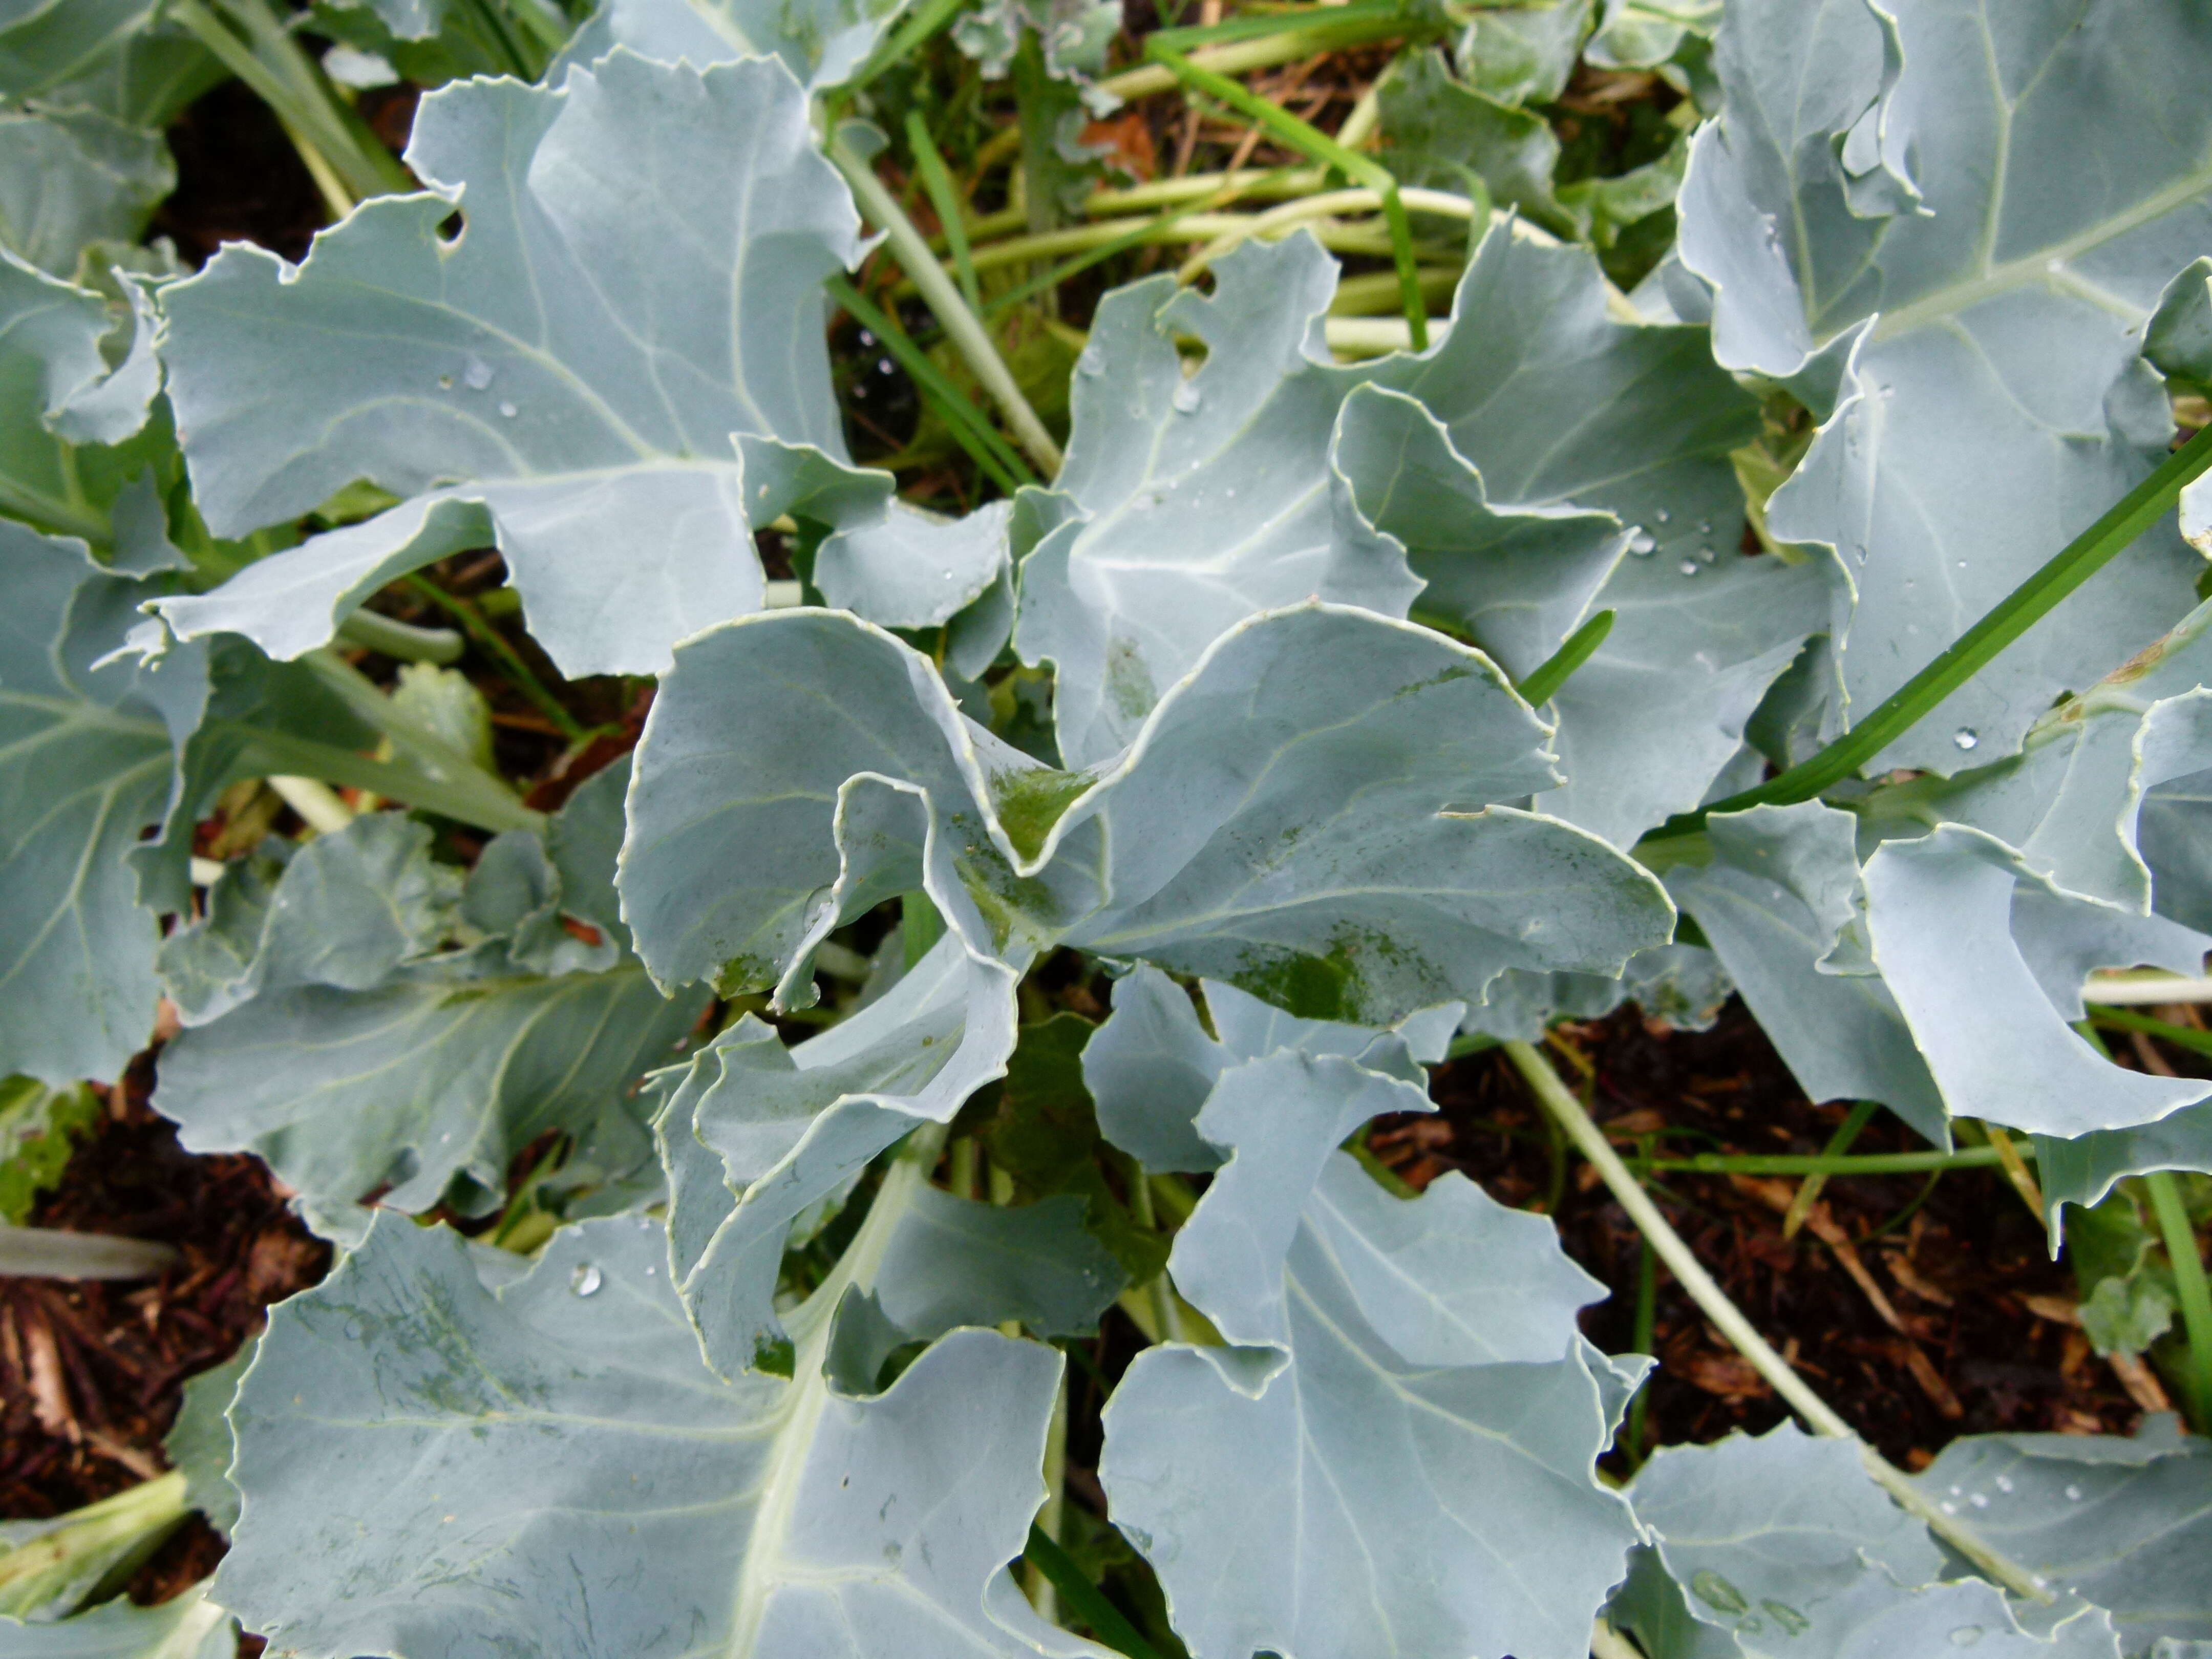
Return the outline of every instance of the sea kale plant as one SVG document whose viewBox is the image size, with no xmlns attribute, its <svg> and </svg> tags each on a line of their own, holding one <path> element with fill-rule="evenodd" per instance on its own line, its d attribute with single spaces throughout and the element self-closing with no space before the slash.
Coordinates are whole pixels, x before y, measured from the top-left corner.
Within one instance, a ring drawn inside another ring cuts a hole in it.
<svg viewBox="0 0 2212 1659">
<path fill-rule="evenodd" d="M 2212 1158 L 2212 1083 L 2113 1064 L 2092 1017 L 2185 994 L 2212 944 L 2212 485 L 2197 486 L 2212 364 L 2212 12 L 2191 0 L 1819 0 L 1268 8 L 1109 53 L 1111 8 L 685 0 L 363 0 L 289 18 L 252 0 L 48 0 L 0 18 L 0 1147 L 19 1183 L 50 1180 L 83 1097 L 154 1046 L 152 1103 L 194 1151 L 257 1153 L 337 1258 L 237 1361 L 191 1383 L 163 1478 L 103 1509 L 0 1532 L 0 1655 L 216 1656 L 241 1629 L 316 1659 L 913 1659 L 991 1655 L 1442 1659 L 1977 1654 L 2057 1659 L 2212 1654 L 2212 1311 L 2190 1210 Z M 2120 1437 L 1969 1436 L 1909 1476 L 1865 1445 L 1701 1268 L 1543 1051 L 1547 1026 L 1622 1006 L 1695 1026 L 1737 992 L 1811 1098 L 1887 1109 L 1949 1160 L 2009 1166 L 2060 1243 L 2137 1194 L 2140 1247 L 2084 1304 L 2100 1347 L 2158 1351 L 2186 1412 Z M 1428 1066 L 1498 1047 L 1702 1309 L 1804 1423 L 1599 1468 L 1653 1361 L 1594 1346 L 1577 1314 L 1606 1294 L 1532 1214 L 1453 1173 L 1413 1195 L 1364 1154 L 1370 1119 L 1430 1110 Z M 137 239 L 173 176 L 159 129 L 227 73 L 283 118 L 333 216 L 298 262 L 237 243 L 197 269 Z M 1118 191 L 1072 115 L 1176 89 L 1301 160 Z M 1660 75 L 1682 94 L 1660 151 L 1634 170 L 1575 176 L 1543 112 L 1577 63 Z M 1328 137 L 1234 78 L 1252 68 L 1375 41 L 1399 53 L 1375 94 Z M 932 131 L 1006 75 L 1017 111 L 1004 211 L 964 202 Z M 193 1507 L 229 1538 L 213 1577 L 155 1608 L 103 1597 Z M 550 790 L 514 786 L 463 650 L 565 746 Z M 856 465 L 847 422 L 896 362 L 921 401 L 908 450 Z M 423 85 L 402 167 L 368 137 L 350 87 Z M 1184 252 L 1061 319 L 1054 285 L 1162 242 Z M 1146 1345 L 1110 1380 L 1092 1354 L 1103 1316 Z M 495 555 L 507 586 L 470 599 L 451 573 Z M 828 329 L 870 331 L 843 395 Z"/>
</svg>

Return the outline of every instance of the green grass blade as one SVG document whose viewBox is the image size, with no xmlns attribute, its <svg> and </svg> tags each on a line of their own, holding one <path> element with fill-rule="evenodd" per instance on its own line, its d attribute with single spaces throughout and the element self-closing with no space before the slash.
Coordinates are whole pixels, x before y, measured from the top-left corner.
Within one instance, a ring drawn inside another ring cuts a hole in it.
<svg viewBox="0 0 2212 1659">
<path fill-rule="evenodd" d="M 1794 1237 L 1809 1215 L 1828 1176 L 1824 1171 L 1805 1176 L 1792 1200 L 1782 1222 L 1782 1237 L 1786 1239 Z M 1879 1109 L 1876 1102 L 1861 1101 L 1854 1104 L 1824 1149 L 1822 1156 L 1832 1159 L 1844 1156 Z"/>
<path fill-rule="evenodd" d="M 2212 427 L 2199 432 L 1847 734 L 1762 785 L 1669 819 L 1651 834 L 1654 840 L 1700 830 L 1710 813 L 1738 811 L 1757 805 L 1803 802 L 1856 774 L 1873 757 L 1918 722 L 2135 540 L 2174 505 L 2182 489 L 2212 465 Z"/>
<path fill-rule="evenodd" d="M 825 283 L 833 299 L 875 337 L 907 372 L 926 398 L 932 398 L 955 438 L 1009 493 L 1020 483 L 1036 483 L 1036 475 L 975 405 L 913 342 L 894 319 L 866 300 L 846 278 L 834 276 Z"/>
<path fill-rule="evenodd" d="M 844 95 L 856 92 L 911 54 L 952 21 L 967 0 L 926 0 L 892 35 L 881 42 L 854 76 L 836 90 Z"/>
<path fill-rule="evenodd" d="M 1214 25 L 1158 29 L 1146 37 L 1148 46 L 1154 42 L 1179 53 L 1206 46 L 1315 29 L 1346 30 L 1413 22 L 1396 0 L 1356 0 L 1352 3 L 1234 18 Z"/>
<path fill-rule="evenodd" d="M 1639 1163 L 1639 1167 L 1659 1171 L 1728 1175 L 1826 1176 L 1875 1176 L 2001 1165 L 2002 1157 L 1996 1147 L 1971 1146 L 1949 1152 L 1934 1151 L 1855 1155 L 1759 1155 L 1697 1154 L 1683 1158 L 1658 1158 Z M 2023 1158 L 2033 1158 L 2032 1145 L 2017 1148 Z"/>
<path fill-rule="evenodd" d="M 2091 1000 L 2089 1006 L 2090 1019 L 2094 1024 L 2153 1036 L 2201 1054 L 2212 1055 L 2212 1033 L 2184 1027 L 2130 1009 L 2098 1004 Z"/>
<path fill-rule="evenodd" d="M 2179 1186 L 2171 1171 L 2160 1170 L 2143 1177 L 2167 1252 L 2184 1318 L 2187 1347 L 2186 1375 L 2192 1425 L 2201 1435 L 2212 1431 L 2212 1286 L 2208 1282 L 2198 1243 Z"/>
<path fill-rule="evenodd" d="M 1100 1642 L 1132 1659 L 1161 1659 L 1158 1651 L 1086 1576 L 1062 1547 L 1032 1524 L 1024 1554 L 1056 1589 L 1070 1613 L 1090 1628 Z"/>
<path fill-rule="evenodd" d="M 1573 673 L 1592 656 L 1608 635 L 1616 614 L 1611 609 L 1597 612 L 1577 629 L 1553 655 L 1527 677 L 1516 690 L 1531 707 L 1540 708 L 1557 694 Z"/>
<path fill-rule="evenodd" d="M 982 316 L 984 309 L 970 253 L 964 206 L 920 111 L 908 112 L 905 131 L 926 190 L 940 222 L 962 291 L 971 309 Z"/>
</svg>

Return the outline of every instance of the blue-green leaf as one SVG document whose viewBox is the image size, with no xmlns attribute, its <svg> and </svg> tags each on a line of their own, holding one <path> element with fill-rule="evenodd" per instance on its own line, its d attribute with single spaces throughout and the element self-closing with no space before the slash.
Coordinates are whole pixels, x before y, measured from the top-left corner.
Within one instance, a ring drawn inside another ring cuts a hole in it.
<svg viewBox="0 0 2212 1659">
<path fill-rule="evenodd" d="M 1650 1659 L 1849 1659 L 1885 1653 L 1934 1654 L 1960 1648 L 2013 1659 L 2118 1659 L 2108 1616 L 2075 1604 L 2027 1628 L 2018 1605 L 1983 1581 L 1941 1582 L 1945 1559 L 1924 1527 L 1895 1507 L 1866 1474 L 1852 1441 L 1808 1437 L 1787 1423 L 1755 1439 L 1737 1433 L 1714 1445 L 1663 1448 L 1651 1457 L 1629 1491 L 1638 1519 L 1656 1538 L 1638 1552 L 1629 1579 L 1608 1612 L 1633 1632 Z"/>
<path fill-rule="evenodd" d="M 205 651 L 187 648 L 153 662 L 111 657 L 134 622 L 149 584 L 104 573 L 76 539 L 44 537 L 0 520 L 0 560 L 12 601 L 0 626 L 0 1072 L 24 1073 L 60 1087 L 88 1077 L 112 1079 L 145 1040 L 154 1024 L 155 918 L 138 908 L 131 860 L 146 832 L 167 822 L 180 793 L 178 751 L 198 723 L 209 693 Z"/>
<path fill-rule="evenodd" d="M 122 1595 L 58 1623 L 22 1623 L 0 1617 L 0 1659 L 231 1659 L 237 1650 L 239 1631 L 224 1609 L 210 1598 L 204 1588 L 196 1586 L 155 1607 L 140 1607 Z"/>
<path fill-rule="evenodd" d="M 1612 1382 L 1600 1383 L 1576 1330 L 1575 1309 L 1602 1291 L 1565 1258 L 1544 1220 L 1504 1209 L 1455 1174 L 1410 1202 L 1389 1196 L 1334 1145 L 1371 1114 L 1426 1105 L 1419 1090 L 1344 1060 L 1284 1051 L 1225 1071 L 1197 1120 L 1197 1133 L 1231 1155 L 1176 1239 L 1170 1267 L 1180 1291 L 1237 1347 L 1160 1346 L 1139 1356 L 1109 1402 L 1101 1476 L 1120 1527 L 1158 1571 L 1176 1626 L 1195 1654 L 1388 1652 L 1515 1654 L 1559 1659 L 1586 1652 L 1590 1621 L 1637 1534 L 1621 1501 L 1595 1481 L 1591 1463 L 1610 1437 Z"/>
<path fill-rule="evenodd" d="M 372 200 L 319 239 L 297 269 L 259 250 L 235 246 L 162 295 L 172 395 L 199 507 L 216 533 L 231 536 L 306 511 L 358 477 L 409 499 L 385 514 L 258 562 L 213 593 L 167 602 L 163 612 L 180 635 L 237 630 L 281 658 L 327 640 L 338 620 L 389 580 L 456 550 L 495 544 L 507 560 L 532 631 L 566 673 L 659 671 L 674 639 L 761 604 L 763 585 L 750 531 L 805 500 L 817 518 L 880 518 L 890 480 L 848 466 L 827 371 L 821 279 L 859 257 L 859 222 L 844 185 L 813 147 L 804 93 L 780 65 L 752 59 L 696 71 L 617 52 L 554 90 L 501 81 L 456 83 L 422 100 L 407 155 L 437 192 Z M 440 227 L 459 207 L 466 228 L 449 241 Z"/>
<path fill-rule="evenodd" d="M 13 108 L 0 113 L 0 244 L 52 276 L 67 279 L 77 270 L 80 254 L 88 244 L 101 240 L 136 242 L 153 208 L 175 187 L 175 167 L 159 133 L 125 124 L 93 109 Z"/>
<path fill-rule="evenodd" d="M 2134 1438 L 2033 1434 L 1972 1436 L 1952 1443 L 1916 1480 L 1930 1498 L 1967 1516 L 1986 1542 L 2041 1576 L 2060 1596 L 2054 1617 L 2063 1618 L 2083 1601 L 2110 1612 L 2127 1655 L 2141 1655 L 2156 1641 L 2212 1642 L 2212 1613 L 2202 1592 L 2201 1564 L 2212 1540 L 2212 1443 L 2181 1432 L 2177 1419 L 2161 1414 L 2147 1417 Z"/>
<path fill-rule="evenodd" d="M 1876 706 L 2142 477 L 2164 456 L 2172 429 L 2163 387 L 2141 360 L 2142 333 L 2174 272 L 2200 253 L 2212 210 L 2212 117 L 2189 99 L 2186 66 L 2212 46 L 2205 19 L 2185 0 L 2090 5 L 2062 27 L 2038 9 L 1928 0 L 1885 11 L 1857 0 L 1732 0 L 1717 40 L 1725 112 L 1698 137 L 1680 205 L 1682 263 L 1713 286 L 1714 347 L 1722 363 L 1789 382 L 1823 424 L 1798 471 L 1768 506 L 1771 532 L 1831 560 L 1839 683 L 1830 731 Z M 1953 771 L 1966 742 L 2008 753 L 2055 696 L 2105 674 L 2190 605 L 2197 562 L 2163 524 L 2020 647 L 2007 652 L 1870 764 Z"/>
<path fill-rule="evenodd" d="M 592 1659 L 805 1659 L 1097 1653 L 1035 1618 L 1005 1571 L 1044 1494 L 1039 1468 L 1060 1364 L 1051 1349 L 970 1329 L 945 1338 L 875 1399 L 836 1394 L 821 1376 L 818 1336 L 791 1381 L 758 1375 L 720 1382 L 702 1366 L 683 1310 L 664 1277 L 661 1231 L 652 1220 L 617 1217 L 562 1231 L 525 1278 L 488 1290 L 455 1236 L 386 1217 L 325 1285 L 277 1308 L 233 1412 L 244 1514 L 216 1581 L 216 1595 L 289 1651 L 331 1659 L 379 1650 L 443 1659 L 495 1647 Z"/>
<path fill-rule="evenodd" d="M 843 1188 L 880 1152 L 922 1123 L 946 1123 L 976 1088 L 1003 1074 L 1015 1041 L 1014 973 L 1002 963 L 971 954 L 957 934 L 948 933 L 917 966 L 867 1008 L 812 1039 L 787 1049 L 771 1028 L 748 1015 L 726 1029 L 694 1059 L 665 1097 L 655 1128 L 670 1182 L 670 1267 L 712 1365 L 726 1376 L 758 1364 L 787 1339 L 775 1305 L 778 1273 L 792 1224 L 813 1205 Z"/>
<path fill-rule="evenodd" d="M 848 618 L 797 611 L 730 623 L 686 645 L 653 711 L 640 754 L 620 886 L 646 962 L 664 979 L 799 990 L 796 975 L 813 940 L 881 898 L 924 884 L 968 945 L 1019 966 L 1055 941 L 1214 976 L 1307 1017 L 1382 1022 L 1444 1000 L 1474 1000 L 1508 967 L 1613 973 L 1634 950 L 1662 941 L 1671 917 L 1651 878 L 1587 833 L 1509 804 L 1553 781 L 1541 726 L 1485 657 L 1443 638 L 1359 611 L 1313 604 L 1253 617 L 1219 637 L 1110 763 L 1073 775 L 1039 766 L 965 720 L 926 658 Z"/>
<path fill-rule="evenodd" d="M 706 1001 L 697 992 L 666 1000 L 591 914 L 605 908 L 605 868 L 562 878 L 560 829 L 550 859 L 532 831 L 511 832 L 493 843 L 465 884 L 431 859 L 429 830 L 396 814 L 372 814 L 308 847 L 273 880 L 251 869 L 227 873 L 212 896 L 210 918 L 169 942 L 167 963 L 190 1027 L 163 1051 L 155 1102 L 196 1150 L 255 1150 L 294 1188 L 319 1201 L 378 1200 L 400 1209 L 424 1209 L 444 1199 L 472 1213 L 501 1201 L 510 1159 L 545 1130 L 558 1128 L 576 1140 L 563 1176 L 570 1184 L 617 1179 L 651 1160 L 651 1140 L 629 1086 L 682 1042 Z M 590 820 L 618 812 L 623 779 L 619 767 L 586 782 L 556 820 L 605 856 L 612 835 L 590 833 Z M 261 896 L 225 890 L 262 883 Z"/>
<path fill-rule="evenodd" d="M 550 69 L 548 79 L 557 84 L 567 65 L 592 65 L 620 46 L 662 62 L 685 61 L 699 68 L 748 57 L 778 57 L 801 84 L 817 94 L 842 82 L 860 66 L 882 35 L 905 8 L 906 0 L 804 0 L 804 4 L 769 3 L 768 0 L 603 0 Z"/>
</svg>

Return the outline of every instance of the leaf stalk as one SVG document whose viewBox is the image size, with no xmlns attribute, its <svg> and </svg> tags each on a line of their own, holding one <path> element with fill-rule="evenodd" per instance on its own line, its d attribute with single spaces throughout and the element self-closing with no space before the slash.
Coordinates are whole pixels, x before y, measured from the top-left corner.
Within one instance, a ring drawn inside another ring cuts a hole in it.
<svg viewBox="0 0 2212 1659">
<path fill-rule="evenodd" d="M 1637 1166 L 1648 1171 L 1728 1175 L 1827 1176 L 1878 1176 L 2003 1165 L 2002 1154 L 1994 1146 L 1978 1145 L 1950 1152 L 1933 1151 L 1854 1155 L 1838 1154 L 1745 1155 L 1701 1153 L 1681 1158 L 1639 1160 Z M 2033 1146 L 2014 1146 L 2016 1154 L 2033 1158 Z"/>
</svg>

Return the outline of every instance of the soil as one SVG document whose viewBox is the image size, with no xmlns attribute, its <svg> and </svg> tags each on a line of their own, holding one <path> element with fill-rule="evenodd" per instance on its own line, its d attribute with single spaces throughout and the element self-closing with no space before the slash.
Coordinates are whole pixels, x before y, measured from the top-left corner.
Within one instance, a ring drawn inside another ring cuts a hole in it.
<svg viewBox="0 0 2212 1659">
<path fill-rule="evenodd" d="M 1654 1177 L 1653 1196 L 1733 1298 L 1823 1396 L 1894 1462 L 1917 1468 L 1954 1436 L 1996 1431 L 2129 1432 L 2142 1410 L 2063 1313 L 2076 1298 L 2071 1270 L 2049 1258 L 2042 1223 L 1996 1169 L 1945 1173 L 1830 1180 L 1811 1224 L 1785 1240 L 1782 1218 L 1796 1182 L 1675 1173 Z M 1660 1267 L 1650 1345 L 1637 1341 L 1636 1310 L 1643 1251 L 1640 1236 L 1586 1162 L 1557 1158 L 1540 1112 L 1504 1059 L 1492 1053 L 1439 1067 L 1432 1089 L 1439 1115 L 1377 1125 L 1370 1145 L 1413 1186 L 1457 1168 L 1503 1202 L 1553 1213 L 1569 1253 L 1613 1293 L 1584 1314 L 1585 1334 L 1608 1352 L 1641 1348 L 1662 1360 L 1647 1395 L 1645 1444 L 1711 1441 L 1736 1428 L 1761 1431 L 1788 1413 Z M 1707 1033 L 1648 1026 L 1632 1007 L 1595 1024 L 1561 1028 L 1556 1045 L 1586 1058 L 1594 1075 L 1593 1114 L 1624 1152 L 1819 1153 L 1848 1108 L 1808 1102 L 1741 1002 L 1732 1000 Z M 1890 1114 L 1880 1113 L 1852 1145 L 1853 1152 L 1921 1151 L 1926 1144 Z M 1577 1068 L 1562 1054 L 1555 1061 L 1571 1082 Z"/>
<path fill-rule="evenodd" d="M 148 1109 L 151 1060 L 143 1056 L 111 1093 L 110 1115 L 74 1154 L 59 1184 L 33 1212 L 32 1224 L 158 1240 L 177 1247 L 181 1259 L 155 1281 L 119 1284 L 0 1278 L 0 1517 L 42 1519 L 112 1495 L 165 1468 L 161 1448 L 187 1378 L 223 1362 L 261 1325 L 264 1307 L 319 1280 L 329 1267 L 329 1250 L 292 1218 L 264 1164 L 248 1155 L 194 1156 L 179 1146 L 174 1128 Z M 130 1593 L 145 1603 L 166 1599 L 211 1571 L 224 1546 L 197 1514 L 138 1572 Z"/>
</svg>

